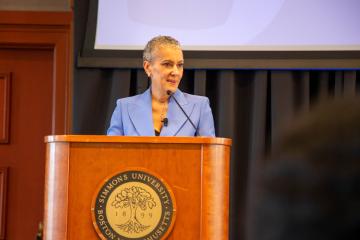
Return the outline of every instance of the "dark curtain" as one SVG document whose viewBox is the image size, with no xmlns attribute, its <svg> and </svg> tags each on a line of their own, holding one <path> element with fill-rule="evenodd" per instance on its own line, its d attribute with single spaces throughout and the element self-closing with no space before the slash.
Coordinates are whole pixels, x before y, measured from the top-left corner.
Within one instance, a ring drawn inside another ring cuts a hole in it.
<svg viewBox="0 0 360 240">
<path fill-rule="evenodd" d="M 230 168 L 230 234 L 229 239 L 245 239 L 246 206 L 251 203 L 247 197 L 252 189 L 248 188 L 252 174 L 258 162 L 267 152 L 271 151 L 271 144 L 278 135 L 282 127 L 291 122 L 301 112 L 311 111 L 311 107 L 318 102 L 333 98 L 340 98 L 359 94 L 360 88 L 360 71 L 324 70 L 247 70 L 236 69 L 232 70 L 186 70 L 180 85 L 181 90 L 190 93 L 208 96 L 212 107 L 216 128 L 217 137 L 225 137 L 233 140 Z M 142 69 L 115 69 L 77 68 L 75 58 L 73 94 L 73 134 L 105 134 L 114 107 L 116 99 L 140 93 L 148 88 L 149 83 Z M 75 57 L 81 50 L 85 34 L 88 8 L 88 1 L 75 1 Z"/>
</svg>

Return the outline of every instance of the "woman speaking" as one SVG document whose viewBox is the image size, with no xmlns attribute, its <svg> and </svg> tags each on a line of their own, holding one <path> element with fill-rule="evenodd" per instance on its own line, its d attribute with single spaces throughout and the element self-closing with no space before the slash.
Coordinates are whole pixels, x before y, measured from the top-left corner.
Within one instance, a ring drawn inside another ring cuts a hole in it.
<svg viewBox="0 0 360 240">
<path fill-rule="evenodd" d="M 180 43 L 174 38 L 167 36 L 159 36 L 150 40 L 145 47 L 143 54 L 143 67 L 147 75 L 151 81 L 151 86 L 143 93 L 138 95 L 117 100 L 117 105 L 113 113 L 107 133 L 109 135 L 144 136 L 215 136 L 214 123 L 211 109 L 207 97 L 193 95 L 181 92 L 178 88 L 180 82 L 183 74 L 184 59 Z"/>
</svg>

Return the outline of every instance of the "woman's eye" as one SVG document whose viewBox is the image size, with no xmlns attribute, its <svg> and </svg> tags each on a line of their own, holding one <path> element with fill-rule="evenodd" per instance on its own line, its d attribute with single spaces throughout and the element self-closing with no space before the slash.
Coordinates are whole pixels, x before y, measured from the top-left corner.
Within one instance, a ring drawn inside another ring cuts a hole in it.
<svg viewBox="0 0 360 240">
<path fill-rule="evenodd" d="M 184 64 L 178 64 L 178 68 L 183 68 Z"/>
</svg>

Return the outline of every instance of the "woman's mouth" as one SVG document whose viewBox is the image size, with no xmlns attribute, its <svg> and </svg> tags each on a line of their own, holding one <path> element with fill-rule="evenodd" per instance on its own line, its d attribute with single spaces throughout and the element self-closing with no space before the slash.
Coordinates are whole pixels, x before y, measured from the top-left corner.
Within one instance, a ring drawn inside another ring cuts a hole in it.
<svg viewBox="0 0 360 240">
<path fill-rule="evenodd" d="M 176 80 L 169 79 L 166 81 L 172 85 L 176 85 Z"/>
</svg>

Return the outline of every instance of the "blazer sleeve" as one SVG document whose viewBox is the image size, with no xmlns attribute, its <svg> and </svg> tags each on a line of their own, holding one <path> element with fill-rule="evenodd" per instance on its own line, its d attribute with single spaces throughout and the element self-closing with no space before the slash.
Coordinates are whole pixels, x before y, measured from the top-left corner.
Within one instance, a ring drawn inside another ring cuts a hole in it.
<svg viewBox="0 0 360 240">
<path fill-rule="evenodd" d="M 198 124 L 197 134 L 198 136 L 202 136 L 215 137 L 214 119 L 213 118 L 212 111 L 210 107 L 209 100 L 206 96 L 205 99 L 202 103 L 200 117 L 199 126 Z"/>
<path fill-rule="evenodd" d="M 122 106 L 121 100 L 117 100 L 117 104 L 111 118 L 110 125 L 110 126 L 107 131 L 107 135 L 111 136 L 123 136 L 124 134 L 122 116 L 122 109 L 121 104 Z"/>
</svg>

